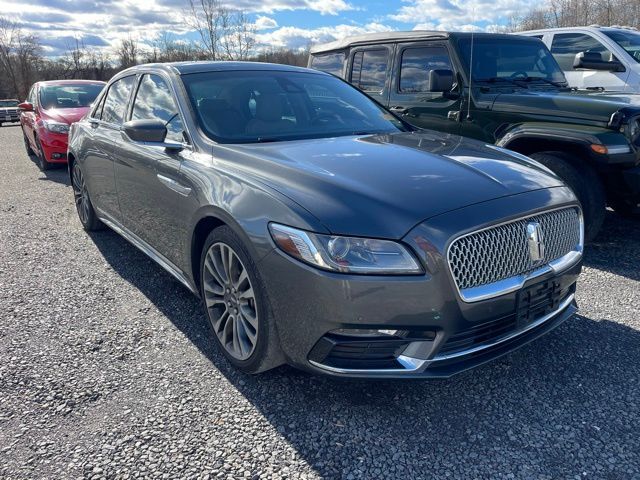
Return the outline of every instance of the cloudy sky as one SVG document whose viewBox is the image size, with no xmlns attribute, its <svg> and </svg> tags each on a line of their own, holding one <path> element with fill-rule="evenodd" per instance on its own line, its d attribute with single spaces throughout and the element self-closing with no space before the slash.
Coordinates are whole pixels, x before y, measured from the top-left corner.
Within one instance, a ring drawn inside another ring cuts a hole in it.
<svg viewBox="0 0 640 480">
<path fill-rule="evenodd" d="M 505 23 L 511 15 L 524 13 L 529 9 L 540 4 L 542 0 L 299 0 L 229 0 L 229 7 L 242 9 L 250 15 L 258 30 L 258 42 L 264 46 L 302 48 L 310 44 L 328 41 L 350 35 L 373 31 L 423 29 L 468 30 L 473 28 L 490 30 Z M 164 32 L 170 32 L 178 39 L 192 36 L 180 16 L 187 4 L 187 0 L 0 0 L 0 12 L 39 36 L 49 55 L 55 55 L 65 50 L 73 39 L 80 37 L 87 46 L 107 47 L 121 39 L 131 36 L 144 43 Z"/>
</svg>

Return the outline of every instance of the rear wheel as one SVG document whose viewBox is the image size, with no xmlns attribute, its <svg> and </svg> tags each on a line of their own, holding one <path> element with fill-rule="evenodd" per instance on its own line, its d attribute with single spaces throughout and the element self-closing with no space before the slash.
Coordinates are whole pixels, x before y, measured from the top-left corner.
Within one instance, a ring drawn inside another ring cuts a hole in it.
<svg viewBox="0 0 640 480">
<path fill-rule="evenodd" d="M 201 292 L 207 316 L 218 345 L 227 359 L 237 368 L 246 373 L 259 373 L 274 367 L 282 363 L 279 345 L 277 341 L 267 297 L 260 275 L 249 253 L 239 237 L 226 225 L 212 231 L 206 240 L 201 257 L 200 268 Z"/>
<path fill-rule="evenodd" d="M 544 152 L 531 154 L 530 157 L 540 162 L 558 175 L 574 192 L 581 204 L 584 216 L 585 230 L 585 240 L 590 241 L 596 238 L 604 222 L 606 213 L 606 197 L 604 187 L 594 170 L 589 166 L 561 152 Z"/>
<path fill-rule="evenodd" d="M 83 174 L 77 162 L 73 164 L 72 173 L 72 186 L 76 208 L 81 224 L 86 231 L 93 231 L 101 229 L 103 225 L 101 221 L 98 219 L 90 199 Z"/>
</svg>

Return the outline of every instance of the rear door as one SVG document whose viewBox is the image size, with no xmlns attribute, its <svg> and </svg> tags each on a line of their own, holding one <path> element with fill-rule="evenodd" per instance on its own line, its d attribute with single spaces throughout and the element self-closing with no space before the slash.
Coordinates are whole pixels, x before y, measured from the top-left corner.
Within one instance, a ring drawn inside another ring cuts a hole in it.
<svg viewBox="0 0 640 480">
<path fill-rule="evenodd" d="M 392 65 L 393 52 L 394 50 L 393 45 L 375 45 L 377 46 L 359 47 L 351 49 L 347 75 L 347 80 L 383 105 L 388 106 L 390 82 L 390 76 Z"/>
<path fill-rule="evenodd" d="M 392 111 L 402 115 L 405 120 L 418 127 L 458 134 L 460 130 L 460 123 L 461 95 L 453 98 L 440 92 L 429 92 L 429 75 L 431 70 L 448 70 L 455 71 L 447 44 L 443 42 L 432 42 L 408 43 L 398 45 L 392 78 L 389 104 Z"/>
<path fill-rule="evenodd" d="M 192 153 L 188 146 L 182 151 L 169 150 L 159 145 L 145 144 L 133 141 L 123 133 L 121 138 L 116 165 L 116 178 L 120 206 L 126 228 L 155 249 L 175 265 L 182 265 L 185 239 L 187 235 L 187 224 L 194 212 L 187 211 L 192 202 L 187 202 L 187 197 L 192 196 L 192 182 L 181 173 L 181 162 Z M 157 74 L 147 73 L 141 77 L 133 103 L 130 115 L 130 120 L 159 120 L 165 123 L 167 130 L 166 142 L 177 143 L 185 143 L 184 124 L 168 79 Z"/>
<path fill-rule="evenodd" d="M 121 129 L 126 113 L 129 100 L 135 83 L 136 77 L 132 75 L 120 79 L 111 84 L 108 90 L 87 120 L 86 135 L 91 138 L 86 140 L 92 147 L 87 149 L 82 167 L 84 171 L 92 201 L 102 215 L 122 224 L 122 219 L 118 201 L 117 190 L 114 173 L 114 163 L 117 157 L 118 145 L 121 139 Z"/>
</svg>

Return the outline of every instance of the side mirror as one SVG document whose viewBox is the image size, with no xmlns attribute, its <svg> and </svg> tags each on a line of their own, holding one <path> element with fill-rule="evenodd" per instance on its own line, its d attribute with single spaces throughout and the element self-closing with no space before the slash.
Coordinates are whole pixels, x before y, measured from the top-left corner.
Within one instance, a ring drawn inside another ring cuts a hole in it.
<svg viewBox="0 0 640 480">
<path fill-rule="evenodd" d="M 454 80 L 454 75 L 451 70 L 443 69 L 439 69 L 435 70 L 430 70 L 429 75 L 429 92 L 449 92 L 453 88 Z"/>
<path fill-rule="evenodd" d="M 625 67 L 617 60 L 609 61 L 603 60 L 601 53 L 588 51 L 586 52 L 581 52 L 576 55 L 573 63 L 573 67 L 576 68 L 605 71 L 610 71 L 621 72 L 625 71 Z"/>
<path fill-rule="evenodd" d="M 19 104 L 18 105 L 19 110 L 24 111 L 33 111 L 33 104 L 32 104 L 28 102 L 24 102 Z"/>
<path fill-rule="evenodd" d="M 157 120 L 134 120 L 126 122 L 123 126 L 123 131 L 132 141 L 141 143 L 152 146 L 162 147 L 169 150 L 182 150 L 183 145 L 179 143 L 169 142 L 165 142 L 167 130 L 164 122 Z"/>
</svg>

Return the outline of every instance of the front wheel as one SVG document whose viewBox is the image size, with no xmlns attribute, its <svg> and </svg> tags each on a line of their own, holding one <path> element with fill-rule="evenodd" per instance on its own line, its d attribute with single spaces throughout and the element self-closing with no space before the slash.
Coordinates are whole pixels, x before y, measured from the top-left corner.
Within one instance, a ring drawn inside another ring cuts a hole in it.
<svg viewBox="0 0 640 480">
<path fill-rule="evenodd" d="M 101 230 L 103 224 L 98 218 L 91 202 L 83 174 L 78 163 L 74 162 L 72 169 L 72 186 L 77 213 L 83 228 L 87 231 Z"/>
<path fill-rule="evenodd" d="M 558 175 L 573 191 L 581 204 L 584 216 L 585 234 L 585 241 L 592 241 L 600 231 L 606 217 L 606 197 L 604 188 L 598 176 L 590 166 L 560 152 L 544 152 L 531 154 L 530 157 L 541 163 Z"/>
<path fill-rule="evenodd" d="M 212 231 L 207 238 L 202 252 L 200 265 L 201 293 L 205 308 L 216 342 L 227 359 L 237 368 L 246 373 L 259 373 L 274 367 L 282 363 L 279 345 L 277 340 L 266 293 L 259 273 L 251 257 L 241 239 L 226 225 Z"/>
<path fill-rule="evenodd" d="M 40 170 L 43 171 L 49 170 L 51 168 L 52 164 L 46 160 L 45 154 L 39 139 L 36 137 L 34 138 L 35 142 L 36 150 L 35 154 L 37 158 L 37 163 Z"/>
<path fill-rule="evenodd" d="M 23 129 L 23 139 L 26 151 L 29 157 L 30 156 L 35 155 L 35 154 L 26 135 Z"/>
</svg>

